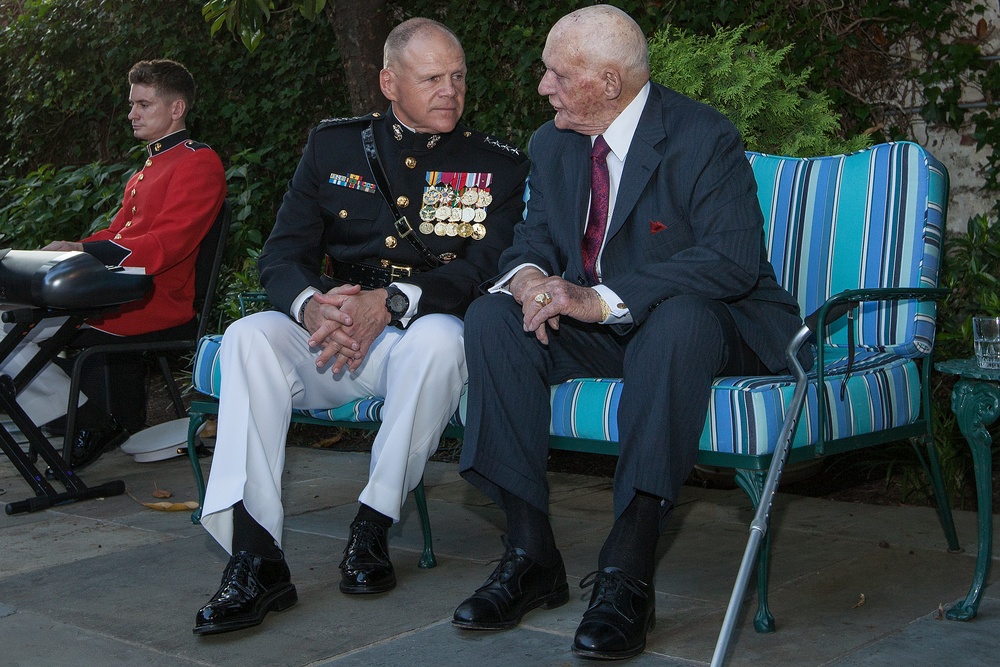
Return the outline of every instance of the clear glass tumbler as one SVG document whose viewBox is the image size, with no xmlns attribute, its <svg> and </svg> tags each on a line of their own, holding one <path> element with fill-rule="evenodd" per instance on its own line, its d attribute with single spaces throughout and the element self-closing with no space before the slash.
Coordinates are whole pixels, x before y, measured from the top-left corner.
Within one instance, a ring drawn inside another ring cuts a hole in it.
<svg viewBox="0 0 1000 667">
<path fill-rule="evenodd" d="M 991 317 L 979 316 L 973 318 L 974 347 L 978 365 L 983 368 L 994 369 L 1000 369 L 1000 317 Z"/>
</svg>

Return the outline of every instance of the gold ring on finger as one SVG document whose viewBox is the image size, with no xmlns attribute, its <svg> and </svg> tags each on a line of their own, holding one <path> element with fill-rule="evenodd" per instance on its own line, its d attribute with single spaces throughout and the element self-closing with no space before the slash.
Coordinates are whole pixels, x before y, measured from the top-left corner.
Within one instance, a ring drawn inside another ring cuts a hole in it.
<svg viewBox="0 0 1000 667">
<path fill-rule="evenodd" d="M 552 302 L 552 295 L 548 292 L 538 293 L 534 298 L 534 301 L 540 305 L 544 307 Z"/>
</svg>

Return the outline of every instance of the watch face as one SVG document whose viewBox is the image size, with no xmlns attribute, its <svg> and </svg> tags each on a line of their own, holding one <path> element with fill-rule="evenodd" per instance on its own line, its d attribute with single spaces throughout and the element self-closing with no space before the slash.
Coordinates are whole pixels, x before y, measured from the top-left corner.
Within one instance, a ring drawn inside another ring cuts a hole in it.
<svg viewBox="0 0 1000 667">
<path fill-rule="evenodd" d="M 393 293 L 386 299 L 386 306 L 390 313 L 396 317 L 402 317 L 406 312 L 409 305 L 409 301 L 405 294 L 399 293 Z"/>
</svg>

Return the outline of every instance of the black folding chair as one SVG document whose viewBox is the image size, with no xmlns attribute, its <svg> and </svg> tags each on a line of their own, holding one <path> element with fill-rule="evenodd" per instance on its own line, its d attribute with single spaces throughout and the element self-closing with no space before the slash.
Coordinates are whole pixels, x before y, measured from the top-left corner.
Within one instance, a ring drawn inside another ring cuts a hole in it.
<svg viewBox="0 0 1000 667">
<path fill-rule="evenodd" d="M 68 463 L 71 459 L 71 450 L 76 431 L 76 420 L 82 374 L 86 362 L 96 355 L 106 355 L 120 353 L 140 353 L 155 354 L 177 417 L 182 419 L 188 415 L 180 391 L 170 369 L 168 353 L 180 351 L 194 352 L 198 342 L 206 333 L 212 310 L 220 271 L 227 243 L 231 217 L 231 204 L 225 200 L 210 230 L 200 244 L 195 271 L 196 294 L 194 303 L 201 305 L 197 318 L 197 327 L 188 335 L 173 339 L 135 340 L 89 346 L 83 349 L 75 356 L 72 368 L 63 447 L 63 456 Z"/>
</svg>

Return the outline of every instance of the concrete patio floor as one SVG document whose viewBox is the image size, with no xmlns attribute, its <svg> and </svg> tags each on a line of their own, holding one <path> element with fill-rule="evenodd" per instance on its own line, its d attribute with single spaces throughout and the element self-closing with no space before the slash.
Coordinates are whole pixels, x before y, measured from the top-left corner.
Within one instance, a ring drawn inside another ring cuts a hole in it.
<svg viewBox="0 0 1000 667">
<path fill-rule="evenodd" d="M 569 572 L 571 601 L 559 609 L 532 611 L 517 629 L 498 633 L 462 632 L 449 623 L 455 606 L 485 580 L 501 550 L 502 514 L 457 474 L 457 464 L 431 462 L 425 476 L 438 567 L 424 571 L 416 567 L 423 538 L 412 498 L 389 538 L 399 586 L 388 594 L 352 598 L 337 591 L 338 565 L 368 466 L 367 454 L 292 447 L 288 452 L 285 480 L 286 518 L 284 544 L 300 602 L 284 612 L 270 614 L 259 628 L 209 637 L 191 634 L 195 612 L 216 590 L 228 555 L 184 512 L 154 511 L 139 503 L 159 501 L 150 494 L 157 488 L 173 492 L 172 502 L 198 499 L 187 458 L 140 465 L 119 450 L 106 455 L 80 475 L 90 485 L 121 478 L 129 495 L 78 502 L 31 514 L 0 516 L 0 665 L 141 665 L 145 667 L 188 665 L 460 665 L 491 666 L 586 665 L 569 652 L 573 634 L 590 595 L 576 586 L 595 566 L 597 553 L 612 520 L 610 479 L 567 474 L 551 474 L 553 527 Z M 779 494 L 773 519 L 771 606 L 778 632 L 760 635 L 751 627 L 756 597 L 746 603 L 726 665 L 999 665 L 1000 601 L 996 586 L 987 589 L 976 620 L 966 623 L 942 620 L 940 611 L 964 598 L 972 578 L 976 548 L 976 514 L 955 512 L 964 553 L 949 555 L 934 509 L 851 504 Z M 747 538 L 752 507 L 742 492 L 687 488 L 664 540 L 657 571 L 657 627 L 649 634 L 647 651 L 629 665 L 708 665 Z M 4 457 L 0 461 L 0 503 L 27 499 L 32 492 Z"/>
</svg>

